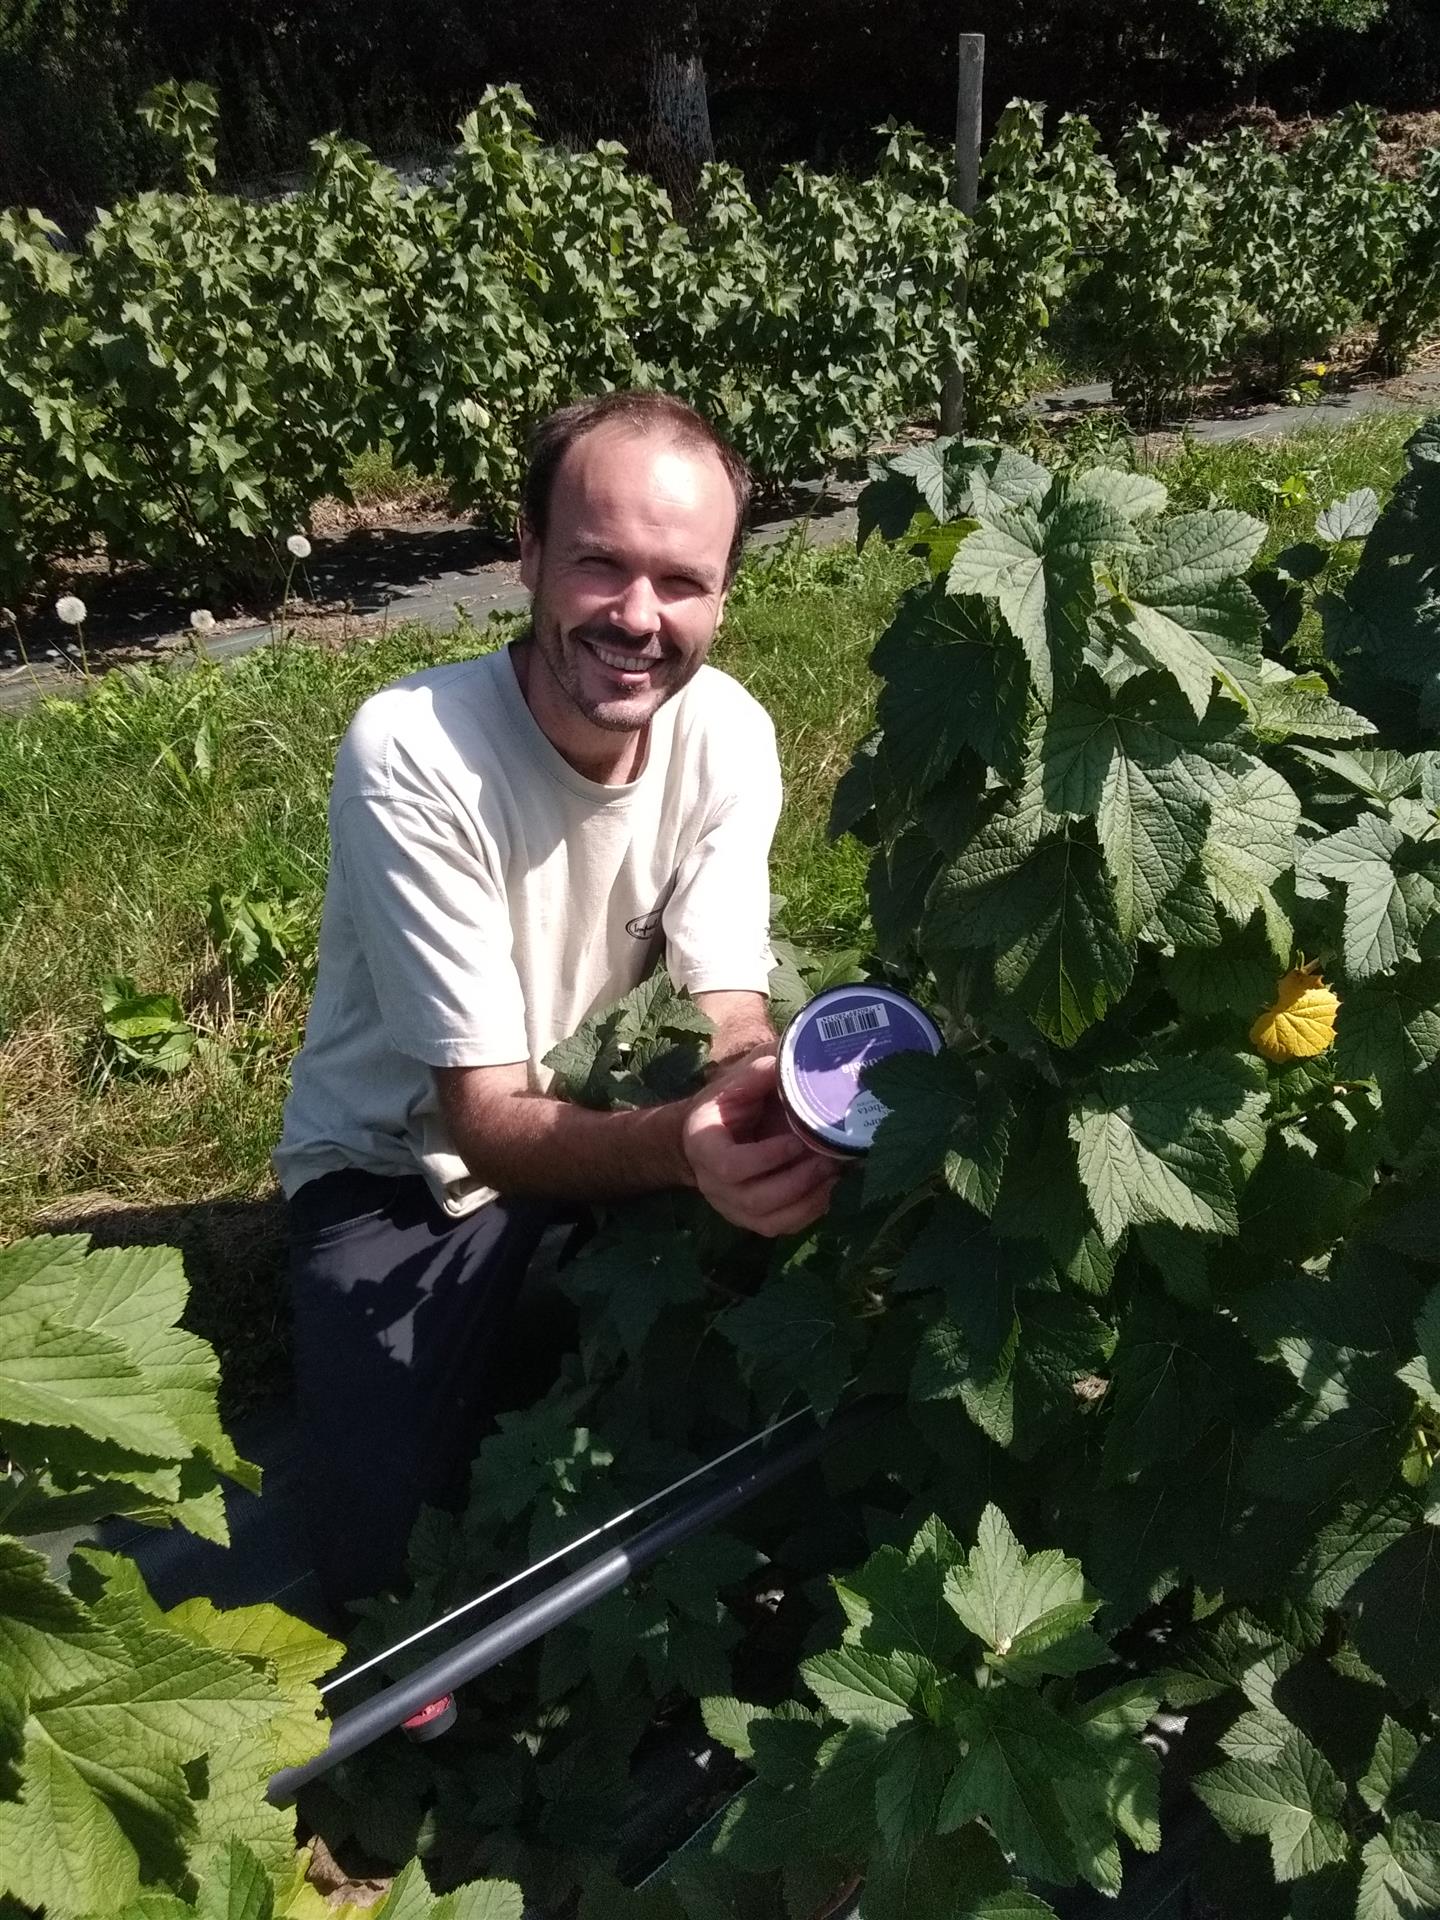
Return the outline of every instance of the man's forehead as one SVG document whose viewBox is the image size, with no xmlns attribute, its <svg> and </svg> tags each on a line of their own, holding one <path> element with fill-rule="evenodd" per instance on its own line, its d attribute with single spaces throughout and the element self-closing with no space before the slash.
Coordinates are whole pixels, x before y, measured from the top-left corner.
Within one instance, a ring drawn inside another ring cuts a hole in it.
<svg viewBox="0 0 1440 1920">
<path fill-rule="evenodd" d="M 652 523 L 680 522 L 696 532 L 708 521 L 727 541 L 733 528 L 735 496 L 720 460 L 710 448 L 678 441 L 668 435 L 602 425 L 569 447 L 556 474 L 551 508 L 573 524 L 636 515 Z"/>
</svg>

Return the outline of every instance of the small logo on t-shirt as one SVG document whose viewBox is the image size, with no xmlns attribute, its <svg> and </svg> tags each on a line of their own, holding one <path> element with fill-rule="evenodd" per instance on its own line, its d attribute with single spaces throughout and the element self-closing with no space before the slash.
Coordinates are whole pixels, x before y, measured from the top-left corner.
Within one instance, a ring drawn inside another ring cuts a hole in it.
<svg viewBox="0 0 1440 1920">
<path fill-rule="evenodd" d="M 631 919 L 626 924 L 626 931 L 638 940 L 648 940 L 658 931 L 662 918 L 662 910 L 658 908 Z"/>
</svg>

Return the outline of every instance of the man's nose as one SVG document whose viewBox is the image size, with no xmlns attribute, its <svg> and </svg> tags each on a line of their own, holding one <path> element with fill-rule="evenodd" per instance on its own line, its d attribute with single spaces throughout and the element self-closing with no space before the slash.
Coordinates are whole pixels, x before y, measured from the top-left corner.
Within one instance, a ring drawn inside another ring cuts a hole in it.
<svg viewBox="0 0 1440 1920">
<path fill-rule="evenodd" d="M 634 636 L 647 635 L 656 631 L 659 624 L 659 601 L 647 576 L 637 576 L 627 583 L 611 610 L 612 622 Z"/>
</svg>

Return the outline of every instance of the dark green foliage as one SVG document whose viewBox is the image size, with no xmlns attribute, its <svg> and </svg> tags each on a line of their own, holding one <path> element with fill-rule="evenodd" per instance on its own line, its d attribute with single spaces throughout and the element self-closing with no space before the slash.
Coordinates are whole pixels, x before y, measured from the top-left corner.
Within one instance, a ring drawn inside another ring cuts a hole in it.
<svg viewBox="0 0 1440 1920">
<path fill-rule="evenodd" d="M 866 1169 L 843 1183 L 822 1226 L 796 1243 L 755 1247 L 671 1198 L 625 1213 L 567 1270 L 582 1342 L 551 1397 L 486 1443 L 465 1518 L 428 1522 L 416 1542 L 417 1595 L 375 1617 L 385 1635 L 622 1506 L 709 1450 L 808 1402 L 823 1421 L 860 1395 L 875 1403 L 811 1484 L 774 1500 L 552 1639 L 537 1664 L 489 1683 L 483 1750 L 520 1773 L 472 1860 L 550 1891 L 588 1878 L 596 1913 L 812 1912 L 857 1877 L 887 1914 L 1016 1916 L 1049 1911 L 1035 1886 L 1120 1889 L 1129 1850 L 1159 1845 L 1159 1763 L 1141 1737 L 1162 1701 L 1193 1714 L 1184 1755 L 1237 1911 L 1405 1920 L 1429 1910 L 1439 1869 L 1440 1295 L 1436 1226 L 1439 899 L 1427 879 L 1438 775 L 1428 746 L 1397 753 L 1370 695 L 1411 657 L 1376 635 L 1350 708 L 1271 658 L 1262 607 L 1245 583 L 1261 529 L 1223 510 L 1170 516 L 1159 484 L 1097 469 L 1052 479 L 985 449 L 941 446 L 881 474 L 861 516 L 928 553 L 936 583 L 911 594 L 876 651 L 881 724 L 848 777 L 841 816 L 906 889 L 888 925 L 889 975 L 930 1004 L 949 1042 L 939 1060 L 899 1059 L 872 1078 L 889 1111 Z M 607 1874 L 628 1868 L 598 1812 L 622 1803 L 629 1736 L 691 1690 L 710 1689 L 705 1723 L 750 1774 L 703 1855 L 631 1906 Z M 631 1060 L 690 1043 L 672 1008 L 635 1001 L 595 1024 L 566 1070 L 586 1098 L 636 1099 Z M 1250 1024 L 1303 953 L 1339 985 L 1335 1044 L 1272 1062 L 1250 1042 Z M 1430 434 L 1412 446 L 1412 475 L 1370 535 L 1395 576 L 1394 618 L 1423 618 L 1413 527 Z M 414 1770 L 403 1837 L 448 1858 L 458 1801 L 443 1749 L 429 1778 Z M 976 655 L 1003 656 L 1011 700 L 983 734 L 968 721 Z M 1319 536 L 1347 538 L 1364 502 L 1325 509 Z M 365 1833 L 380 1776 L 344 1786 Z M 930 699 L 887 698 L 920 657 Z M 1361 564 L 1343 604 L 1360 619 L 1374 569 Z M 550 1798 L 551 1768 L 588 1783 L 579 1796 Z"/>
</svg>

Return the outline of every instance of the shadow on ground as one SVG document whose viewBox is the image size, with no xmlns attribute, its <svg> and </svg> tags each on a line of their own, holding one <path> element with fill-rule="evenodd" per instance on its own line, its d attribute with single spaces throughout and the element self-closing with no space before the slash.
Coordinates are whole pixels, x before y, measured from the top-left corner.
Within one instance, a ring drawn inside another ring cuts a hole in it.
<svg viewBox="0 0 1440 1920">
<path fill-rule="evenodd" d="M 96 1247 L 162 1245 L 177 1248 L 183 1257 L 190 1291 L 183 1324 L 213 1344 L 221 1363 L 220 1408 L 227 1424 L 289 1390 L 289 1309 L 285 1283 L 286 1229 L 284 1207 L 278 1194 L 261 1199 L 221 1196 L 192 1203 L 146 1204 L 99 1192 L 68 1197 L 36 1215 L 32 1232 L 88 1234 Z"/>
</svg>

